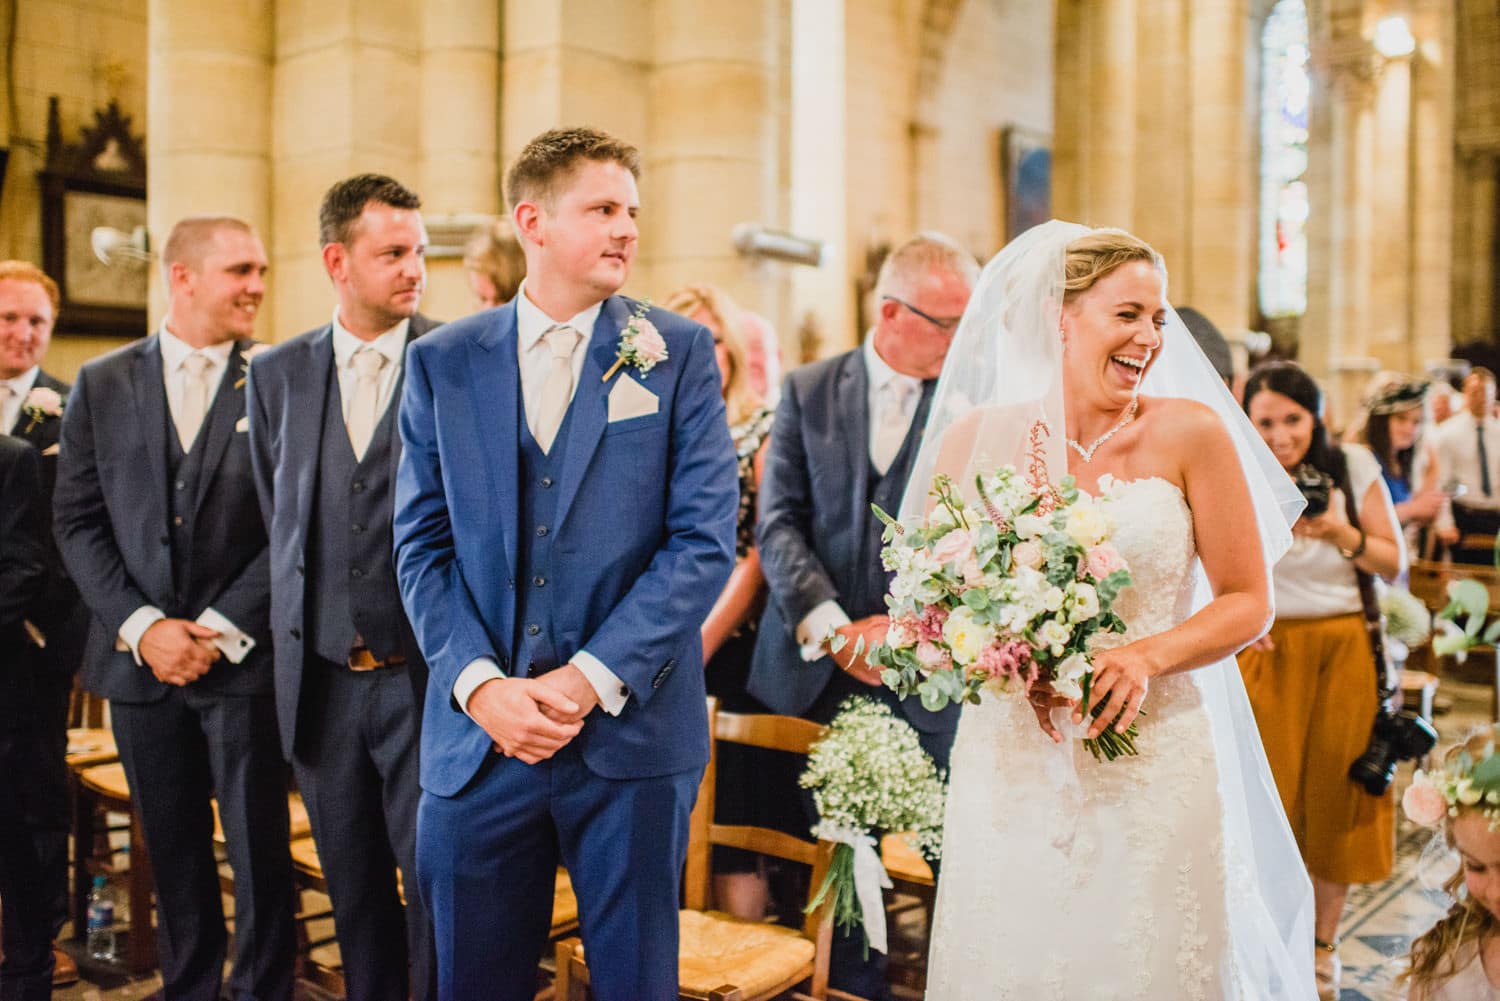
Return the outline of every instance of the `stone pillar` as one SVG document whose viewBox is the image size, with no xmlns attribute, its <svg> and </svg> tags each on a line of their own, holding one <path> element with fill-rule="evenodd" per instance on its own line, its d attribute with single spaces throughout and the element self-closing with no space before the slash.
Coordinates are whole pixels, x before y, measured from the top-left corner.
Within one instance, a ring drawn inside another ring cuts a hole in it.
<svg viewBox="0 0 1500 1001">
<path fill-rule="evenodd" d="M 148 11 L 148 227 L 159 248 L 174 222 L 194 213 L 238 215 L 253 224 L 270 250 L 275 238 L 271 200 L 272 8 L 269 4 L 196 3 L 185 0 L 150 0 Z M 165 310 L 165 295 L 157 268 L 153 267 L 149 322 L 158 324 Z M 273 337 L 274 303 L 269 295 L 257 326 L 257 337 Z"/>
<path fill-rule="evenodd" d="M 1137 63 L 1141 52 L 1137 31 L 1137 0 L 1114 0 L 1088 8 L 1092 22 L 1085 34 L 1088 49 L 1089 71 L 1086 98 L 1090 106 L 1088 153 L 1082 168 L 1087 178 L 1087 199 L 1081 221 L 1091 225 L 1130 228 L 1134 222 L 1137 157 Z"/>
<path fill-rule="evenodd" d="M 744 259 L 731 246 L 731 233 L 736 223 L 756 223 L 779 229 L 785 226 L 777 189 L 780 135 L 776 113 L 779 73 L 778 17 L 780 6 L 775 0 L 742 0 L 733 4 L 703 4 L 695 0 L 657 0 L 652 32 L 654 58 L 650 79 L 651 134 L 645 152 L 645 168 L 653 198 L 648 211 L 652 224 L 643 250 L 657 294 L 664 295 L 683 283 L 709 281 L 726 289 L 743 306 L 774 317 L 781 312 L 777 292 L 781 265 Z"/>
<path fill-rule="evenodd" d="M 1137 37 L 1153 39 L 1153 43 L 1139 50 L 1138 97 L 1135 121 L 1141 164 L 1134 177 L 1132 230 L 1162 254 L 1169 268 L 1171 301 L 1186 305 L 1200 305 L 1192 297 L 1189 206 L 1190 178 L 1194 158 L 1187 153 L 1190 143 L 1190 90 L 1183 82 L 1193 78 L 1195 88 L 1202 85 L 1204 73 L 1190 75 L 1192 52 L 1187 43 L 1189 19 L 1183 0 L 1139 0 L 1137 15 Z M 1151 151 L 1179 150 L 1178 155 L 1153 155 Z"/>
<path fill-rule="evenodd" d="M 501 166 L 498 162 L 500 6 L 495 0 L 451 0 L 422 6 L 419 163 L 413 183 L 424 200 L 424 212 L 430 216 L 463 213 L 504 213 Z M 422 308 L 429 315 L 450 319 L 471 312 L 474 306 L 460 259 L 429 259 L 428 284 Z"/>
<path fill-rule="evenodd" d="M 384 0 L 379 4 L 331 5 L 319 0 L 277 0 L 275 22 L 275 102 L 272 140 L 275 225 L 271 290 L 275 302 L 278 338 L 284 339 L 326 321 L 332 309 L 333 293 L 321 261 L 316 214 L 323 194 L 331 183 L 357 172 L 383 172 L 410 186 L 418 186 L 422 134 L 419 126 L 422 5 L 418 0 Z"/>
<path fill-rule="evenodd" d="M 1419 370 L 1451 354 L 1452 253 L 1454 174 L 1455 27 L 1453 5 L 1443 0 L 1422 0 L 1415 12 L 1413 30 L 1420 42 L 1412 68 L 1411 170 L 1409 180 L 1411 207 L 1411 287 L 1409 325 L 1413 367 Z"/>
</svg>

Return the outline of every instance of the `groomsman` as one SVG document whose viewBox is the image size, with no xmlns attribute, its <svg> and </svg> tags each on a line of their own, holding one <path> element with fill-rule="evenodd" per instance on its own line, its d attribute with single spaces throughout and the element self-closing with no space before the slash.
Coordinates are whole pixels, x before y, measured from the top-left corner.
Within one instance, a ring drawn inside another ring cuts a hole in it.
<svg viewBox="0 0 1500 1001">
<path fill-rule="evenodd" d="M 280 740 L 306 804 L 333 906 L 348 998 L 402 1001 L 408 997 L 408 962 L 413 997 L 435 997 L 435 962 L 430 922 L 421 901 L 413 868 L 418 798 L 418 730 L 427 672 L 401 604 L 392 555 L 392 495 L 401 442 L 396 418 L 407 343 L 438 325 L 416 312 L 425 282 L 426 235 L 418 196 L 388 176 L 363 174 L 338 182 L 326 192 L 319 212 L 323 261 L 338 298 L 332 321 L 257 357 L 249 379 L 250 438 L 257 485 L 271 540 L 271 614 Z M 399 866 L 407 893 L 404 913 L 396 879 Z"/>
<path fill-rule="evenodd" d="M 891 512 L 898 510 L 926 423 L 932 390 L 979 272 L 974 259 L 945 236 L 928 233 L 909 239 L 890 254 L 878 274 L 876 323 L 860 348 L 791 372 L 785 382 L 761 485 L 757 535 L 762 565 L 771 596 L 762 620 L 748 683 L 749 692 L 776 712 L 829 722 L 849 695 L 865 695 L 894 705 L 918 731 L 923 747 L 946 768 L 958 717 L 958 706 L 931 714 L 915 699 L 900 700 L 880 682 L 880 672 L 854 652 L 862 636 L 866 650 L 881 642 L 888 624 L 884 600 L 888 577 L 880 561 L 882 526 L 870 510 L 872 502 Z M 871 950 L 866 958 L 860 932 L 835 937 L 831 981 L 835 987 L 869 998 L 886 998 L 885 956 Z M 847 641 L 833 653 L 828 640 L 836 632 Z"/>
<path fill-rule="evenodd" d="M 0 652 L 0 709 L 0 936 L 0 997 L 10 1001 L 45 1001 L 51 996 L 54 965 L 48 896 L 36 844 L 22 818 L 25 789 L 33 777 L 28 719 L 35 711 L 33 677 L 11 653 L 22 644 L 24 617 L 47 586 L 49 548 L 45 543 L 37 451 L 20 441 L 0 435 Z"/>
<path fill-rule="evenodd" d="M 547 935 L 559 858 L 572 875 L 595 997 L 603 1001 L 676 1001 L 679 899 L 690 812 L 708 755 L 700 626 L 732 570 L 738 486 L 711 335 L 703 326 L 614 294 L 626 281 L 636 248 L 638 150 L 601 132 L 577 128 L 547 131 L 527 144 L 507 176 L 507 194 L 527 262 L 526 278 L 513 302 L 450 324 L 411 345 L 400 419 L 403 449 L 397 485 L 395 540 L 402 594 L 432 672 L 423 717 L 418 853 L 423 895 L 434 915 L 442 999 L 530 1001 Z"/>
<path fill-rule="evenodd" d="M 59 931 L 68 914 L 68 840 L 71 818 L 66 769 L 67 721 L 74 675 L 82 659 L 89 614 L 63 566 L 50 529 L 61 420 L 70 386 L 41 369 L 57 315 L 60 294 L 56 283 L 32 263 L 14 260 L 0 262 L 0 430 L 32 445 L 40 454 L 38 507 L 42 513 L 49 574 L 47 585 L 27 612 L 15 644 L 10 646 L 7 655 L 15 658 L 15 669 L 29 674 L 34 701 L 25 733 L 17 737 L 32 755 L 25 792 L 25 821 L 35 840 L 44 883 L 51 905 L 53 935 Z M 76 982 L 78 968 L 67 954 L 56 949 L 55 985 Z"/>
<path fill-rule="evenodd" d="M 295 951 L 294 896 L 289 850 L 286 768 L 277 744 L 269 620 L 268 546 L 252 475 L 244 390 L 255 317 L 264 293 L 265 251 L 250 225 L 229 217 L 194 217 L 177 223 L 164 244 L 161 261 L 170 301 L 161 330 L 83 366 L 64 414 L 53 526 L 65 560 L 95 618 L 82 671 L 86 687 L 110 700 L 114 732 L 154 872 L 158 905 L 158 938 L 165 999 L 218 1001 L 227 945 L 209 801 L 217 800 L 235 884 L 235 957 L 229 985 L 233 997 L 291 1001 Z"/>
</svg>

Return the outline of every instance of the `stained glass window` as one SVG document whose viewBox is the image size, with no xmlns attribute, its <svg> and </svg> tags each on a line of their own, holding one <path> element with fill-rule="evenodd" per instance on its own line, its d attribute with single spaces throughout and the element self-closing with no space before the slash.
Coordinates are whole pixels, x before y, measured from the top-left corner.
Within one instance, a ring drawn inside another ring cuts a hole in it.
<svg viewBox="0 0 1500 1001">
<path fill-rule="evenodd" d="M 1306 179 L 1310 85 L 1309 68 L 1309 39 L 1306 8 L 1304 0 L 1278 0 L 1267 20 L 1262 37 L 1262 60 L 1259 258 L 1259 295 L 1262 314 L 1270 318 L 1304 314 L 1307 296 L 1307 224 L 1309 209 Z"/>
</svg>

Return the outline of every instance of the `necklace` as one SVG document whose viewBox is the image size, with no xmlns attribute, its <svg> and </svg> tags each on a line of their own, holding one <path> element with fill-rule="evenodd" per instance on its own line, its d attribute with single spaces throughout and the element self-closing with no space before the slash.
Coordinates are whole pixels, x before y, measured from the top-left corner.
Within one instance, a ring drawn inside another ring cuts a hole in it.
<svg viewBox="0 0 1500 1001">
<path fill-rule="evenodd" d="M 1084 463 L 1090 463 L 1097 449 L 1134 419 L 1138 406 L 1138 397 L 1133 397 L 1117 423 L 1097 439 L 1086 449 L 1077 441 L 1071 438 L 1067 438 L 1067 444 L 1078 453 Z"/>
</svg>

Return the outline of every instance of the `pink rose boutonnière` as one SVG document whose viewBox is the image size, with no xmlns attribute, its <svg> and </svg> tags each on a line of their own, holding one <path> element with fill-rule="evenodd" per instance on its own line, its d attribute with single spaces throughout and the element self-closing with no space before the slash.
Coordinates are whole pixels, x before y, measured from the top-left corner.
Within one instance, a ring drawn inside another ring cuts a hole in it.
<svg viewBox="0 0 1500 1001">
<path fill-rule="evenodd" d="M 623 365 L 635 367 L 643 377 L 658 363 L 667 360 L 668 354 L 664 340 L 655 326 L 645 316 L 651 306 L 649 299 L 637 303 L 631 318 L 621 333 L 616 361 L 603 376 L 601 381 L 607 382 Z"/>
<path fill-rule="evenodd" d="M 48 417 L 60 417 L 63 411 L 64 401 L 60 394 L 52 389 L 44 387 L 33 387 L 22 403 L 22 411 L 29 419 L 22 433 L 29 433 Z"/>
</svg>

